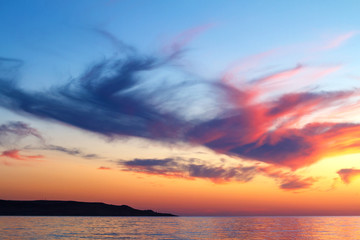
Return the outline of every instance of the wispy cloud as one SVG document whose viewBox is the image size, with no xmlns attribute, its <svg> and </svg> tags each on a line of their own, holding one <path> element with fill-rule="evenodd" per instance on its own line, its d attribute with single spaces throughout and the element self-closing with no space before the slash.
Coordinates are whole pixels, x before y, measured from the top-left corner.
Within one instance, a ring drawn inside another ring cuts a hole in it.
<svg viewBox="0 0 360 240">
<path fill-rule="evenodd" d="M 339 175 L 341 179 L 344 183 L 349 184 L 355 178 L 360 176 L 360 169 L 356 169 L 352 168 L 350 169 L 342 169 L 337 172 Z"/>
<path fill-rule="evenodd" d="M 9 150 L 3 151 L 1 155 L 0 156 L 1 157 L 11 158 L 12 159 L 26 161 L 38 161 L 43 158 L 45 158 L 41 155 L 24 155 L 20 154 L 20 150 L 16 149 L 13 149 Z"/>
<path fill-rule="evenodd" d="M 294 173 L 290 171 L 286 171 L 275 166 L 271 166 L 263 167 L 258 167 L 258 171 L 264 174 L 264 175 L 274 179 L 279 183 L 279 187 L 284 190 L 287 191 L 292 191 L 310 188 L 310 187 L 318 180 L 312 177 L 303 177 Z"/>
<path fill-rule="evenodd" d="M 62 146 L 50 144 L 44 144 L 39 147 L 26 147 L 26 149 L 34 149 L 51 151 L 55 151 L 67 154 L 73 156 L 75 156 L 87 159 L 101 159 L 102 157 L 97 154 L 93 154 L 85 153 L 81 150 L 77 148 L 69 148 Z"/>
<path fill-rule="evenodd" d="M 34 137 L 42 141 L 43 141 L 43 137 L 41 135 L 36 129 L 31 127 L 27 124 L 23 122 L 17 121 L 13 121 L 11 122 L 5 123 L 0 125 L 0 145 L 4 145 L 6 141 L 7 142 L 8 142 L 10 138 L 22 138 L 30 136 Z"/>
<path fill-rule="evenodd" d="M 227 167 L 223 165 L 215 165 L 202 160 L 193 158 L 191 159 L 178 158 L 154 159 L 136 159 L 125 161 L 123 160 L 118 162 L 123 171 L 130 171 L 139 173 L 143 173 L 151 175 L 159 175 L 169 177 L 192 179 L 198 178 L 211 180 L 216 183 L 222 183 L 231 181 L 248 182 L 256 175 L 256 168 L 253 166 L 245 166 L 239 165 L 235 167 Z"/>
<path fill-rule="evenodd" d="M 296 177 L 292 179 L 288 179 L 288 180 L 283 182 L 280 186 L 281 189 L 288 190 L 294 190 L 305 189 L 311 187 L 316 180 L 315 179 L 311 177 L 303 178 L 296 178 Z"/>
<path fill-rule="evenodd" d="M 351 38 L 357 34 L 358 34 L 358 31 L 351 31 L 338 36 L 331 40 L 321 48 L 324 50 L 333 49 L 338 47 L 345 43 L 347 40 Z"/>
<path fill-rule="evenodd" d="M 216 24 L 212 23 L 210 24 L 206 24 L 189 29 L 179 34 L 167 44 L 165 44 L 164 49 L 165 54 L 171 58 L 176 58 L 184 49 L 192 40 L 200 34 L 209 29 L 215 26 L 215 25 Z"/>
<path fill-rule="evenodd" d="M 29 150 L 43 150 L 56 151 L 83 158 L 88 159 L 101 159 L 102 157 L 96 154 L 90 153 L 85 153 L 81 150 L 77 148 L 68 148 L 61 146 L 50 144 L 49 145 L 40 132 L 36 129 L 23 122 L 17 121 L 14 121 L 6 123 L 0 125 L 0 146 L 7 148 L 11 145 L 9 140 L 12 139 L 12 142 L 17 142 L 22 139 L 28 137 L 32 137 L 39 140 L 37 147 L 31 146 L 26 146 L 22 149 Z M 4 151 L 1 156 L 6 156 L 11 158 L 20 160 L 29 159 L 33 158 L 33 159 L 42 157 L 42 155 L 24 156 L 19 156 L 19 151 L 21 150 L 15 149 L 13 150 Z"/>
<path fill-rule="evenodd" d="M 100 166 L 100 167 L 96 169 L 100 170 L 111 170 L 112 168 L 104 166 Z"/>
<path fill-rule="evenodd" d="M 226 165 L 221 161 L 206 161 L 194 158 L 187 159 L 178 157 L 176 158 L 154 159 L 140 159 L 126 160 L 117 161 L 123 171 L 127 171 L 151 175 L 155 175 L 173 178 L 198 179 L 206 179 L 215 183 L 238 182 L 248 182 L 258 175 L 262 175 L 274 179 L 278 184 L 280 189 L 287 191 L 296 191 L 309 188 L 318 180 L 312 177 L 303 177 L 294 173 L 293 171 L 284 169 L 274 165 L 262 166 L 258 164 L 254 164 L 249 166 L 244 166 L 240 164 L 236 165 Z"/>
</svg>

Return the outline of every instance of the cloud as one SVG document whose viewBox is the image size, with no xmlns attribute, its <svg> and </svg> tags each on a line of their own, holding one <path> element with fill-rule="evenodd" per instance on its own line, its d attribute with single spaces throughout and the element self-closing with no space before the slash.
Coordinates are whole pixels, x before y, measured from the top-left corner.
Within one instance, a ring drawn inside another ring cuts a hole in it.
<svg viewBox="0 0 360 240">
<path fill-rule="evenodd" d="M 100 155 L 94 154 L 83 154 L 82 157 L 86 159 L 99 159 L 103 157 L 98 156 Z"/>
<path fill-rule="evenodd" d="M 0 125 L 0 146 L 5 144 L 11 138 L 25 138 L 23 137 L 31 136 L 43 141 L 43 137 L 41 135 L 36 129 L 32 128 L 27 124 L 23 122 L 17 121 L 10 121 L 12 122 L 5 123 Z"/>
<path fill-rule="evenodd" d="M 341 179 L 344 183 L 349 184 L 355 178 L 360 176 L 360 169 L 356 169 L 352 168 L 350 169 L 341 169 L 337 172 L 339 175 Z"/>
<path fill-rule="evenodd" d="M 199 178 L 208 178 L 215 182 L 223 182 L 234 181 L 247 182 L 253 179 L 255 175 L 256 171 L 256 167 L 245 167 L 241 166 L 230 168 L 225 168 L 221 166 L 214 166 L 216 167 L 194 164 L 188 165 L 189 172 L 189 176 Z"/>
<path fill-rule="evenodd" d="M 287 191 L 291 191 L 305 189 L 310 188 L 317 180 L 316 178 L 310 177 L 302 177 L 293 173 L 294 172 L 285 171 L 275 166 L 271 166 L 263 167 L 258 167 L 258 171 L 266 176 L 270 177 L 276 180 L 279 184 L 280 189 Z"/>
<path fill-rule="evenodd" d="M 165 43 L 164 51 L 167 56 L 172 59 L 178 57 L 179 55 L 189 43 L 190 42 L 196 37 L 200 34 L 209 29 L 215 26 L 217 24 L 212 23 L 211 24 L 207 24 L 195 27 L 187 30 L 177 35 L 170 43 L 166 44 Z"/>
<path fill-rule="evenodd" d="M 136 159 L 129 161 L 124 161 L 122 165 L 139 167 L 145 166 L 146 167 L 161 166 L 165 166 L 174 161 L 175 160 L 171 158 L 167 158 L 165 159 Z"/>
<path fill-rule="evenodd" d="M 24 148 L 26 149 L 30 149 L 35 150 L 33 149 L 42 150 L 55 151 L 67 154 L 73 156 L 75 156 L 87 159 L 101 159 L 102 157 L 97 154 L 91 154 L 85 153 L 81 150 L 77 148 L 69 148 L 57 145 L 49 144 L 45 144 L 45 143 L 38 147 L 34 147 L 28 146 Z"/>
<path fill-rule="evenodd" d="M 226 167 L 223 165 L 213 165 L 199 159 L 169 158 L 165 159 L 135 159 L 126 161 L 122 160 L 118 162 L 123 171 L 128 171 L 153 175 L 159 175 L 169 177 L 192 179 L 198 178 L 211 180 L 216 183 L 222 183 L 231 181 L 248 182 L 256 175 L 256 168 L 251 166 L 247 167 L 240 165 L 233 167 Z"/>
<path fill-rule="evenodd" d="M 56 145 L 47 144 L 45 140 L 41 134 L 37 129 L 31 127 L 27 124 L 23 122 L 17 121 L 12 121 L 0 125 L 0 146 L 4 146 L 8 147 L 11 138 L 13 142 L 17 142 L 21 139 L 28 137 L 33 137 L 41 141 L 40 144 L 41 147 L 35 147 L 27 146 L 23 149 L 32 150 L 45 150 L 56 151 L 65 153 L 69 155 L 78 156 L 87 159 L 98 159 L 103 158 L 96 154 L 88 154 L 83 152 L 79 149 L 75 148 L 68 148 Z M 18 155 L 20 150 L 14 150 L 4 151 L 1 156 L 6 156 L 11 158 L 20 160 L 24 160 L 25 156 L 28 159 L 34 158 L 33 159 L 44 157 L 42 155 L 24 156 Z"/>
<path fill-rule="evenodd" d="M 280 189 L 287 191 L 292 191 L 310 188 L 310 187 L 318 180 L 312 177 L 303 177 L 296 174 L 292 171 L 286 170 L 274 165 L 261 166 L 257 164 L 250 166 L 239 165 L 235 166 L 224 165 L 223 162 L 216 164 L 212 161 L 206 161 L 193 158 L 187 159 L 176 157 L 178 158 L 152 159 L 144 159 L 122 160 L 118 162 L 123 171 L 127 171 L 151 175 L 155 175 L 174 178 L 197 179 L 206 179 L 216 183 L 223 183 L 235 181 L 240 182 L 249 182 L 257 175 L 263 175 L 274 179 L 278 184 Z"/>
<path fill-rule="evenodd" d="M 102 166 L 101 165 L 100 167 L 96 169 L 100 170 L 110 170 L 113 168 Z"/>
<path fill-rule="evenodd" d="M 280 188 L 286 190 L 296 190 L 303 189 L 311 187 L 314 182 L 315 182 L 314 178 L 309 177 L 307 178 L 302 179 L 296 178 L 294 178 L 290 180 L 286 181 L 280 185 Z"/>
<path fill-rule="evenodd" d="M 252 159 L 260 161 L 289 167 L 295 170 L 302 167 L 311 165 L 323 157 L 340 154 L 347 151 L 356 151 L 359 145 L 360 129 L 360 124 L 326 123 L 314 123 L 305 125 L 303 128 L 281 128 L 271 131 L 267 131 L 261 128 L 266 128 L 268 123 L 259 122 L 249 113 L 246 117 L 240 116 L 233 116 L 229 118 L 215 120 L 202 125 L 193 130 L 191 140 L 199 144 L 202 144 L 216 151 L 235 156 L 247 159 Z M 249 118 L 246 122 L 247 117 Z"/>
<path fill-rule="evenodd" d="M 144 93 L 145 89 L 139 89 L 142 80 L 138 75 L 163 65 L 162 61 L 152 57 L 130 56 L 123 59 L 105 60 L 93 66 L 79 78 L 61 87 L 44 92 L 27 92 L 16 86 L 10 81 L 0 81 L 1 106 L 20 113 L 24 113 L 50 120 L 55 120 L 84 129 L 102 134 L 110 138 L 118 136 L 134 136 L 160 139 L 173 138 L 181 128 L 182 122 L 173 116 L 161 110 L 159 106 L 155 106 L 152 102 L 158 93 Z"/>
<path fill-rule="evenodd" d="M 79 156 L 81 153 L 79 149 L 75 148 L 66 148 L 61 146 L 53 145 L 47 145 L 42 149 L 46 150 L 57 151 L 65 153 L 71 155 L 75 156 Z"/>
<path fill-rule="evenodd" d="M 322 49 L 325 50 L 336 48 L 343 44 L 344 43 L 349 39 L 351 38 L 359 32 L 356 31 L 352 31 L 338 36 L 330 41 L 324 46 L 323 45 Z"/>
<path fill-rule="evenodd" d="M 324 116 L 331 116 L 359 101 L 360 95 L 357 89 L 338 91 L 299 91 L 287 86 L 295 84 L 289 80 L 298 77 L 313 81 L 335 70 L 328 67 L 315 70 L 301 64 L 258 77 L 254 77 L 238 86 L 219 78 L 212 80 L 203 79 L 182 69 L 173 62 L 181 49 L 173 46 L 172 51 L 165 56 L 139 54 L 134 48 L 122 45 L 122 54 L 101 61 L 91 66 L 80 76 L 65 84 L 43 91 L 33 92 L 22 88 L 15 82 L 8 78 L 0 79 L 0 106 L 18 113 L 58 122 L 100 134 L 111 139 L 127 137 L 139 137 L 166 143 L 186 142 L 195 145 L 202 145 L 216 152 L 245 159 L 263 162 L 290 168 L 294 170 L 310 165 L 327 156 L 358 151 L 360 143 L 360 125 L 340 119 L 337 123 L 324 121 Z M 237 170 L 231 170 L 206 164 L 187 164 L 163 159 L 155 162 L 147 161 L 142 163 L 138 162 L 122 163 L 134 170 L 153 173 L 194 177 L 208 176 L 213 179 L 229 179 L 244 175 L 242 166 Z M 71 155 L 85 156 L 95 156 L 81 153 L 76 149 L 69 149 L 53 146 L 49 150 L 61 151 Z M 311 180 L 294 180 L 284 184 L 284 188 L 304 186 Z M 351 107 L 351 113 L 358 114 L 358 108 Z M 188 42 L 186 33 L 183 42 Z"/>
<path fill-rule="evenodd" d="M 9 150 L 3 151 L 0 157 L 5 157 L 17 160 L 28 161 L 40 161 L 38 160 L 43 158 L 43 156 L 41 155 L 22 155 L 20 154 L 20 150 L 16 149 L 13 149 Z"/>
</svg>

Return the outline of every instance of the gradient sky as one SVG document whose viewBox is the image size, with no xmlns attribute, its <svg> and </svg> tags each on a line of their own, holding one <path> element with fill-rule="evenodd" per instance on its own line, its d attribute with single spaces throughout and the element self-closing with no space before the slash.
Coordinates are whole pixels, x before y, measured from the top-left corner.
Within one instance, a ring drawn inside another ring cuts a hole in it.
<svg viewBox="0 0 360 240">
<path fill-rule="evenodd" d="M 121 0 L 95 1 L 0 0 L 0 189 L 0 199 L 32 200 L 36 199 L 92 201 L 129 205 L 133 207 L 183 215 L 360 215 L 360 170 L 360 67 L 360 22 L 358 1 L 268 1 L 218 1 L 214 0 L 154 1 Z"/>
</svg>

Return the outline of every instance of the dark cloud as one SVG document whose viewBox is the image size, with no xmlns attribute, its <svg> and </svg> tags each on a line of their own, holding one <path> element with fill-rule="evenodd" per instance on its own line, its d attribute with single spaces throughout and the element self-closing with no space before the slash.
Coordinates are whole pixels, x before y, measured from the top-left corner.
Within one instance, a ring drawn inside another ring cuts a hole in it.
<svg viewBox="0 0 360 240">
<path fill-rule="evenodd" d="M 223 165 L 212 165 L 199 159 L 170 158 L 164 159 L 137 159 L 126 161 L 119 161 L 119 164 L 124 171 L 129 171 L 155 175 L 160 175 L 169 177 L 192 178 L 199 178 L 208 179 L 214 182 L 220 183 L 221 182 L 235 181 L 246 182 L 250 181 L 256 174 L 256 167 L 245 167 L 240 165 L 235 167 L 226 167 Z"/>
<path fill-rule="evenodd" d="M 98 159 L 103 158 L 96 154 L 87 154 L 77 148 L 69 148 L 61 146 L 49 144 L 47 144 L 42 147 L 39 149 L 45 150 L 56 151 L 61 152 L 66 154 L 83 158 L 88 159 Z"/>
<path fill-rule="evenodd" d="M 46 150 L 62 152 L 67 154 L 84 158 L 89 159 L 98 159 L 103 158 L 96 154 L 87 154 L 76 148 L 68 148 L 51 144 L 47 144 L 42 136 L 38 130 L 29 126 L 29 125 L 23 122 L 17 121 L 13 121 L 0 125 L 0 146 L 9 147 L 10 143 L 10 139 L 12 139 L 12 142 L 17 142 L 22 139 L 26 137 L 34 137 L 40 141 L 40 147 L 25 146 L 24 149 L 29 150 Z M 42 155 L 24 156 L 19 154 L 20 150 L 18 149 L 11 149 L 3 152 L 1 156 L 5 156 L 11 158 L 20 160 L 42 158 Z"/>
<path fill-rule="evenodd" d="M 279 183 L 279 187 L 284 190 L 289 191 L 299 190 L 304 189 L 310 188 L 317 180 L 316 178 L 310 177 L 303 177 L 295 174 L 291 171 L 284 171 L 284 169 L 279 168 L 275 166 L 268 166 L 266 167 L 258 167 L 257 170 L 264 175 L 274 179 L 275 180 Z"/>
<path fill-rule="evenodd" d="M 234 119 L 230 120 L 230 124 L 226 124 L 227 120 L 216 120 L 219 122 L 208 124 L 206 129 L 204 123 L 201 127 L 207 130 L 207 132 L 203 131 L 204 135 L 196 133 L 197 142 L 201 142 L 197 139 L 205 139 L 204 145 L 219 152 L 224 152 L 228 154 L 248 159 L 253 159 L 264 162 L 286 166 L 295 169 L 312 164 L 325 156 L 333 154 L 338 154 L 343 151 L 352 149 L 356 150 L 360 145 L 359 139 L 360 135 L 360 124 L 332 123 L 319 123 L 309 124 L 301 128 L 290 128 L 277 131 L 269 131 L 262 134 L 254 140 L 248 142 L 256 133 L 248 138 L 243 136 L 248 133 L 249 129 L 244 130 L 243 135 L 235 126 L 236 122 L 241 127 L 241 123 Z"/>
<path fill-rule="evenodd" d="M 168 164 L 173 162 L 175 160 L 171 158 L 167 158 L 165 159 L 136 159 L 128 161 L 126 161 L 122 162 L 123 165 L 130 166 L 151 166 L 149 167 L 156 166 L 163 166 L 168 165 Z"/>
<path fill-rule="evenodd" d="M 118 162 L 123 171 L 129 171 L 139 173 L 169 177 L 192 179 L 196 178 L 212 180 L 215 183 L 221 183 L 233 181 L 244 182 L 249 182 L 258 174 L 264 175 L 273 179 L 279 184 L 279 188 L 286 191 L 292 191 L 310 188 L 317 180 L 311 177 L 302 177 L 293 173 L 292 171 L 286 171 L 274 166 L 262 167 L 256 165 L 252 166 L 244 166 L 240 165 L 236 166 L 227 166 L 222 163 L 217 164 L 212 164 L 213 161 L 205 161 L 193 158 L 187 159 L 176 157 L 178 158 L 152 159 L 135 159 L 126 161 L 122 160 Z"/>
<path fill-rule="evenodd" d="M 217 167 L 202 165 L 191 164 L 187 166 L 189 171 L 189 176 L 193 177 L 202 178 L 206 178 L 213 179 L 213 181 L 229 181 L 233 180 L 243 182 L 247 182 L 251 180 L 252 180 L 256 173 L 257 172 L 255 167 L 246 167 L 240 166 L 232 168 L 224 168 L 223 166 Z"/>
<path fill-rule="evenodd" d="M 94 65 L 78 79 L 74 79 L 69 83 L 45 92 L 28 92 L 18 87 L 11 81 L 4 80 L 0 81 L 0 105 L 16 112 L 30 114 L 42 118 L 59 121 L 64 123 L 111 137 L 120 135 L 153 138 L 157 139 L 174 138 L 182 128 L 182 124 L 180 120 L 165 112 L 161 111 L 160 106 L 156 106 L 152 103 L 159 93 L 145 93 L 146 89 L 139 89 L 139 85 L 143 84 L 143 80 L 139 74 L 158 68 L 165 64 L 159 58 L 142 56 L 134 54 L 116 59 L 105 60 Z"/>
<path fill-rule="evenodd" d="M 344 151 L 354 150 L 358 151 L 360 143 L 360 125 L 355 123 L 327 123 L 314 120 L 305 126 L 301 121 L 315 113 L 326 111 L 334 114 L 346 111 L 348 106 L 354 103 L 354 98 L 359 98 L 359 90 L 324 92 L 300 92 L 273 94 L 272 89 L 280 85 L 298 73 L 308 69 L 301 65 L 271 74 L 261 78 L 242 83 L 241 88 L 232 85 L 228 78 L 209 81 L 190 74 L 174 64 L 183 46 L 172 48 L 172 52 L 165 56 L 140 54 L 134 49 L 101 32 L 119 47 L 120 53 L 111 58 L 103 60 L 91 66 L 80 76 L 63 85 L 55 87 L 47 91 L 33 92 L 23 89 L 8 77 L 0 77 L 0 106 L 18 113 L 56 121 L 103 135 L 111 139 L 126 137 L 140 137 L 168 143 L 183 142 L 205 146 L 217 152 L 233 156 L 289 167 L 294 170 L 311 164 L 330 154 L 338 154 Z M 186 165 L 188 176 L 217 175 L 227 178 L 233 178 L 242 171 L 207 168 L 207 166 Z M 135 165 L 155 171 L 168 171 L 172 168 L 161 169 L 160 167 L 176 167 L 173 161 L 150 162 L 148 166 Z M 73 155 L 92 158 L 93 155 L 79 153 L 77 149 L 66 149 L 59 147 L 50 147 L 49 150 L 61 151 Z M 330 69 L 321 69 L 313 73 L 315 77 Z M 1 63 L 10 62 L 6 59 L 0 59 Z M 283 186 L 296 186 L 295 182 Z M 164 165 L 149 166 L 155 163 Z"/>
<path fill-rule="evenodd" d="M 30 136 L 34 137 L 42 141 L 43 141 L 43 138 L 39 132 L 35 129 L 31 127 L 27 124 L 23 122 L 17 121 L 13 121 L 11 122 L 5 123 L 1 125 L 0 126 L 0 145 L 2 145 L 10 138 L 22 138 Z"/>
<path fill-rule="evenodd" d="M 47 145 L 42 149 L 46 150 L 57 151 L 65 153 L 70 155 L 79 156 L 81 153 L 79 149 L 75 148 L 66 148 L 61 146 L 53 145 Z"/>
<path fill-rule="evenodd" d="M 94 154 L 83 154 L 82 157 L 88 159 L 99 159 L 103 157 L 98 156 L 100 155 Z"/>
<path fill-rule="evenodd" d="M 337 172 L 341 178 L 341 179 L 344 183 L 348 184 L 356 177 L 360 176 L 360 169 L 356 169 L 352 168 L 350 169 L 341 169 Z"/>
<path fill-rule="evenodd" d="M 280 186 L 281 189 L 288 190 L 294 190 L 305 189 L 311 187 L 315 181 L 315 179 L 311 178 L 304 178 L 302 179 L 298 178 L 294 178 L 283 182 Z"/>
<path fill-rule="evenodd" d="M 87 154 L 76 148 L 68 148 L 51 144 L 47 144 L 45 140 L 41 134 L 37 129 L 31 127 L 27 124 L 23 122 L 17 121 L 10 121 L 12 122 L 5 123 L 0 125 L 0 146 L 8 147 L 8 145 L 12 145 L 10 143 L 10 139 L 12 139 L 12 142 L 17 142 L 22 139 L 28 137 L 33 137 L 40 141 L 40 147 L 35 147 L 27 146 L 23 149 L 32 150 L 46 150 L 62 152 L 70 155 L 77 156 L 88 159 L 98 159 L 103 158 L 96 154 Z M 20 150 L 16 150 L 17 154 Z"/>
<path fill-rule="evenodd" d="M 18 78 L 20 68 L 22 67 L 24 62 L 21 60 L 12 58 L 8 58 L 0 57 L 0 70 L 1 74 L 0 76 L 0 80 L 3 80 L 12 81 Z"/>
</svg>

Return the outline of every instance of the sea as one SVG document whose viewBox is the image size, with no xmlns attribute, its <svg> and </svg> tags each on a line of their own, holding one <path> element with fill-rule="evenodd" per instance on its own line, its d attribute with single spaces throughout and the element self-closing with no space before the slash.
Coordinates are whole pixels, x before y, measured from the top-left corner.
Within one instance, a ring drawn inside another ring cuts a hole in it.
<svg viewBox="0 0 360 240">
<path fill-rule="evenodd" d="M 360 217 L 352 217 L 348 216 L 340 217 L 329 217 L 325 216 L 313 217 L 213 217 L 64 217 L 0 216 L 0 239 L 20 240 L 29 239 L 243 239 L 247 240 L 256 239 L 322 239 L 327 240 L 334 239 L 338 240 L 345 239 L 360 239 Z"/>
</svg>

